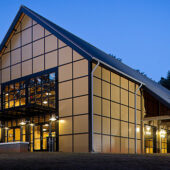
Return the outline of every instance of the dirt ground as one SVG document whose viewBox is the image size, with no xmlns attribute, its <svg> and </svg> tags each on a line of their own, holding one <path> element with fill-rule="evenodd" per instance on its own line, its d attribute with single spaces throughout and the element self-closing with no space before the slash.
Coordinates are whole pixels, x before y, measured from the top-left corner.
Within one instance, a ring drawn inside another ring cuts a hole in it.
<svg viewBox="0 0 170 170">
<path fill-rule="evenodd" d="M 0 156 L 0 170 L 16 170 L 20 169 L 25 170 L 30 169 L 28 170 L 41 169 L 70 169 L 68 170 L 73 169 L 75 170 L 80 169 L 86 170 L 87 169 L 93 169 L 93 170 L 97 169 L 101 170 L 114 169 L 127 170 L 132 169 L 136 169 L 138 170 L 143 169 L 147 170 L 148 169 L 152 169 L 156 170 L 157 169 L 162 169 L 160 170 L 166 169 L 166 170 L 170 169 L 170 155 L 167 154 L 165 155 L 156 154 L 152 155 L 137 155 L 115 154 L 109 154 L 87 153 L 45 153 L 39 152 L 37 153 L 1 153 Z"/>
</svg>

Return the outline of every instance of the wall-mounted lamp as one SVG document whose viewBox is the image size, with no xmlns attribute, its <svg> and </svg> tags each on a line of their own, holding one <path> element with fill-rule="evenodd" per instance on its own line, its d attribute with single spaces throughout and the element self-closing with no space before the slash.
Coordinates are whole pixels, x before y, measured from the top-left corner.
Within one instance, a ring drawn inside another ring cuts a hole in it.
<svg viewBox="0 0 170 170">
<path fill-rule="evenodd" d="M 54 115 L 53 114 L 49 120 L 52 121 L 56 121 L 58 118 L 58 116 Z"/>
<path fill-rule="evenodd" d="M 23 121 L 19 123 L 22 127 L 23 126 L 27 123 Z"/>
<path fill-rule="evenodd" d="M 150 131 L 151 129 L 150 125 L 149 127 L 148 125 L 146 128 L 147 131 Z"/>
<path fill-rule="evenodd" d="M 137 132 L 140 132 L 140 128 L 138 126 L 136 129 Z"/>
<path fill-rule="evenodd" d="M 43 104 L 47 104 L 48 102 L 47 101 L 43 101 Z"/>
<path fill-rule="evenodd" d="M 66 120 L 61 120 L 63 119 L 59 120 L 59 123 L 64 123 L 65 121 Z"/>
</svg>

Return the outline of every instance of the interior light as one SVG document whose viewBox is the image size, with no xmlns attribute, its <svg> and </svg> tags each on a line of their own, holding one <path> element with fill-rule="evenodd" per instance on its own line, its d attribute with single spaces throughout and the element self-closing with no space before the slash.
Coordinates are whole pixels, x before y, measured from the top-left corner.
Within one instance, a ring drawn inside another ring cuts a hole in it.
<svg viewBox="0 0 170 170">
<path fill-rule="evenodd" d="M 30 126 L 34 126 L 34 124 L 32 123 L 30 123 Z"/>
<path fill-rule="evenodd" d="M 41 80 L 40 77 L 39 79 L 38 77 L 37 79 L 40 84 Z"/>
<path fill-rule="evenodd" d="M 47 92 L 46 95 L 50 95 L 52 94 Z"/>
<path fill-rule="evenodd" d="M 151 132 L 149 131 L 144 132 L 147 134 L 145 135 L 151 135 Z"/>
<path fill-rule="evenodd" d="M 165 135 L 161 134 L 161 138 L 165 138 Z"/>
<path fill-rule="evenodd" d="M 47 129 L 43 129 L 43 131 L 47 131 Z"/>
<path fill-rule="evenodd" d="M 21 127 L 22 126 L 26 124 L 23 120 L 22 122 L 20 122 Z"/>
<path fill-rule="evenodd" d="M 4 128 L 7 130 L 10 128 L 6 127 Z"/>
<path fill-rule="evenodd" d="M 10 94 L 7 93 L 4 95 L 8 96 Z"/>
<path fill-rule="evenodd" d="M 162 133 L 160 134 L 166 134 L 166 131 L 162 129 L 160 132 Z"/>
<path fill-rule="evenodd" d="M 43 125 L 46 127 L 47 127 L 50 125 L 48 124 Z"/>
<path fill-rule="evenodd" d="M 47 104 L 48 102 L 47 101 L 43 101 L 43 104 Z"/>
<path fill-rule="evenodd" d="M 161 138 L 165 138 L 166 132 L 166 131 L 162 129 L 160 132 L 160 134 Z"/>
</svg>

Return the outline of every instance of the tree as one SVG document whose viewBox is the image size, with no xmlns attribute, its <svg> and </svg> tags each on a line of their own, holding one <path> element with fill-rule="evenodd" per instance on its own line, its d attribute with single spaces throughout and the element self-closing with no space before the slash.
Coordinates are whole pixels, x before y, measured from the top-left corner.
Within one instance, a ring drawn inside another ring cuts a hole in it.
<svg viewBox="0 0 170 170">
<path fill-rule="evenodd" d="M 170 90 L 170 71 L 168 71 L 167 78 L 165 78 L 161 77 L 161 80 L 159 82 L 160 84 L 169 90 Z"/>
<path fill-rule="evenodd" d="M 107 54 L 110 56 L 121 62 L 122 62 L 122 59 L 120 58 L 118 58 L 112 54 Z"/>
</svg>

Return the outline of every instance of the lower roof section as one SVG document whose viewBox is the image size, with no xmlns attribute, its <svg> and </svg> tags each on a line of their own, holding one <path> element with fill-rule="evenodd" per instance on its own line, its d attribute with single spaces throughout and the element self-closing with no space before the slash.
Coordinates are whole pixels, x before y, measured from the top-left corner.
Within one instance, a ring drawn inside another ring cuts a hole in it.
<svg viewBox="0 0 170 170">
<path fill-rule="evenodd" d="M 147 117 L 143 118 L 143 121 L 147 121 L 160 120 L 170 120 L 170 115 L 165 115 L 161 116 Z"/>
</svg>

